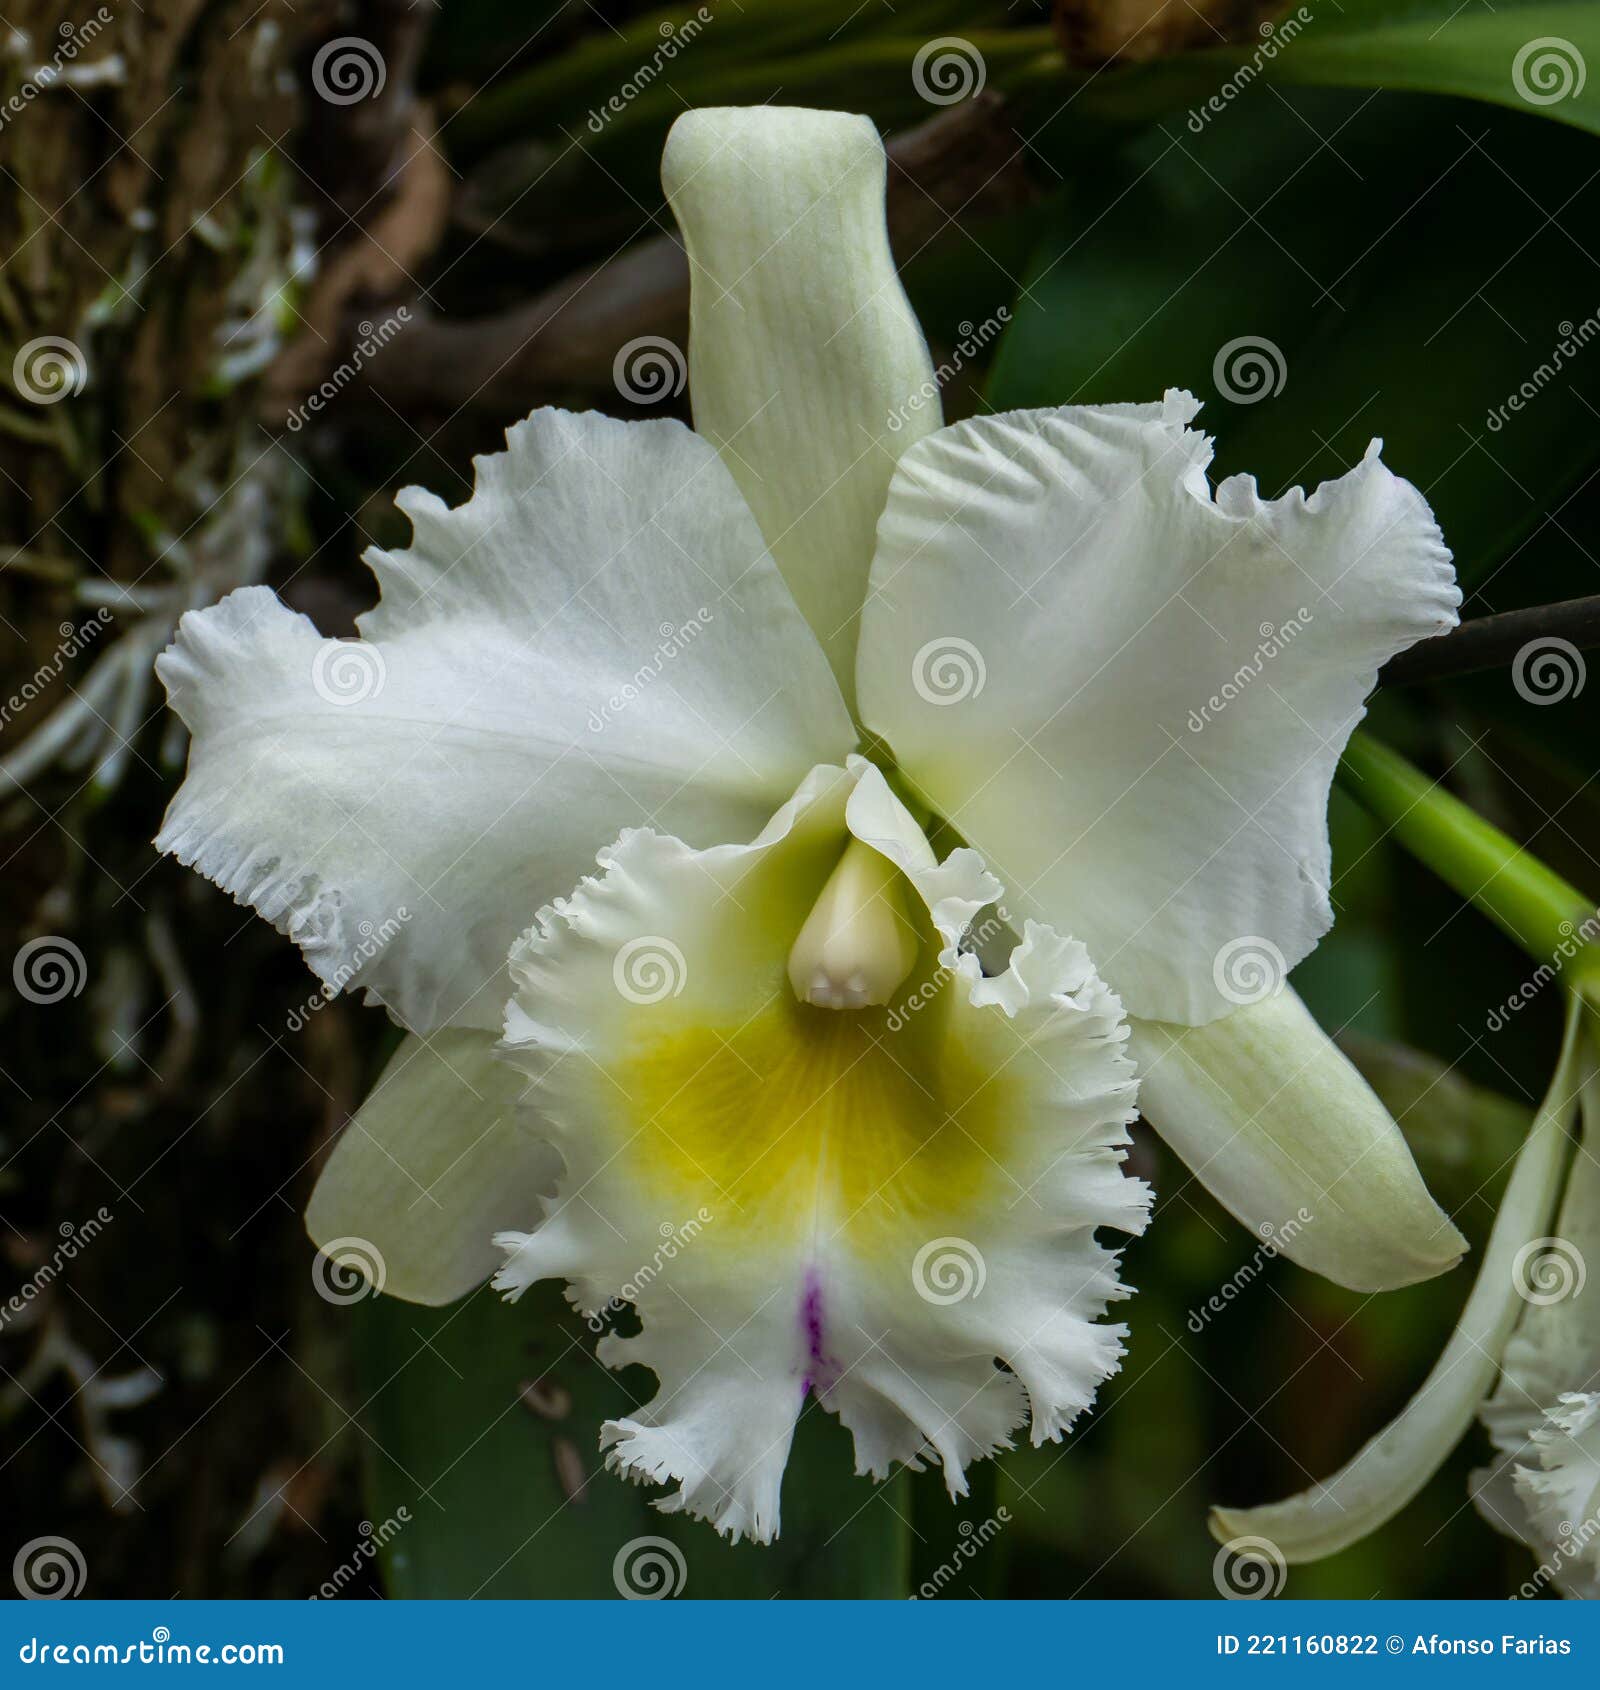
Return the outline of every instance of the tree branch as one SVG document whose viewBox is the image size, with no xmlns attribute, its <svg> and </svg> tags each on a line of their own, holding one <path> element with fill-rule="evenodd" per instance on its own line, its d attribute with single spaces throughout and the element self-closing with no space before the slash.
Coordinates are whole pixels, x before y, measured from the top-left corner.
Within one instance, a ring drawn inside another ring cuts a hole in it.
<svg viewBox="0 0 1600 1690">
<path fill-rule="evenodd" d="M 1492 669 L 1510 667 L 1524 647 L 1539 639 L 1560 639 L 1579 651 L 1600 647 L 1600 594 L 1471 619 L 1447 635 L 1423 642 L 1394 658 L 1379 674 L 1379 686 L 1409 685 Z"/>
</svg>

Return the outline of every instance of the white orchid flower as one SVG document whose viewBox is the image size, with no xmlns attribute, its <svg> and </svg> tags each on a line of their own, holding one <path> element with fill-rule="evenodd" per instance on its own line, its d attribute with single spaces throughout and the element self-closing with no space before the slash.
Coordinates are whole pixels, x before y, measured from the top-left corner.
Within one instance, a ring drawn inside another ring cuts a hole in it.
<svg viewBox="0 0 1600 1690">
<path fill-rule="evenodd" d="M 1442 1271 L 1462 1250 L 1384 1109 L 1281 980 L 1331 922 L 1326 804 L 1332 772 L 1383 661 L 1453 623 L 1459 595 L 1427 503 L 1377 456 L 1314 493 L 1264 502 L 1246 477 L 1209 489 L 1194 399 L 1010 414 L 941 427 L 933 365 L 888 254 L 882 145 L 865 118 L 760 107 L 687 113 L 670 135 L 663 176 L 692 261 L 691 387 L 696 429 L 542 410 L 512 429 L 460 508 L 407 489 L 413 546 L 367 553 L 383 592 L 354 643 L 330 641 L 259 588 L 187 617 L 160 670 L 194 738 L 189 773 L 157 840 L 291 935 L 329 986 L 362 985 L 412 1032 L 332 1155 L 307 1214 L 313 1237 L 376 1242 L 394 1294 L 443 1303 L 482 1281 L 508 1233 L 504 1288 L 557 1274 L 591 1310 L 623 1294 L 641 1309 L 643 1336 L 605 1351 L 657 1369 L 661 1396 L 604 1434 L 617 1463 L 682 1485 L 677 1499 L 732 1532 L 771 1535 L 788 1431 L 808 1389 L 845 1417 L 867 1471 L 933 1450 L 953 1486 L 1031 1410 L 1034 1439 L 1057 1435 L 1116 1361 L 1120 1329 L 1092 1324 L 1120 1287 L 1094 1227 L 1138 1228 L 1147 1194 L 1120 1170 L 1131 1104 L 1122 1003 L 1157 1126 L 1228 1208 L 1265 1233 L 1308 1211 L 1284 1248 L 1348 1286 L 1385 1288 Z M 1009 905 L 979 929 L 1014 943 L 987 979 L 959 941 L 1005 882 Z M 705 1210 L 712 1218 L 664 1274 L 653 1271 L 661 1231 Z M 939 864 L 927 832 L 966 842 Z"/>
<path fill-rule="evenodd" d="M 1485 1520 L 1531 1548 L 1543 1578 L 1570 1596 L 1600 1600 L 1600 1076 L 1592 1066 L 1581 1082 L 1582 1131 L 1551 1232 L 1530 1242 L 1516 1278 L 1526 1303 L 1504 1352 L 1498 1386 L 1479 1414 L 1498 1453 L 1493 1463 L 1473 1476 L 1473 1499 Z"/>
<path fill-rule="evenodd" d="M 1253 1509 L 1214 1509 L 1211 1530 L 1224 1543 L 1268 1541 L 1287 1562 L 1311 1561 L 1338 1552 L 1381 1527 L 1420 1492 L 1479 1415 L 1500 1454 L 1496 1462 L 1473 1476 L 1473 1498 L 1485 1519 L 1533 1549 L 1549 1582 L 1575 1595 L 1600 1595 L 1600 1281 L 1591 1283 L 1590 1268 L 1600 1269 L 1600 1073 L 1584 1021 L 1589 1013 L 1581 996 L 1573 994 L 1557 1068 L 1512 1171 L 1474 1286 L 1446 1349 L 1406 1408 L 1332 1477 L 1285 1501 Z M 1570 1134 L 1579 1117 L 1583 1132 L 1575 1149 Z"/>
<path fill-rule="evenodd" d="M 1539 1564 L 1529 1595 L 1548 1583 L 1576 1599 L 1600 1599 L 1600 1392 L 1562 1392 L 1518 1451 L 1503 1451 L 1503 1460 L 1473 1476 L 1473 1499 L 1480 1513 L 1496 1528 L 1527 1545 Z M 1586 1352 L 1591 1364 L 1600 1359 L 1594 1348 Z M 1507 1379 L 1513 1378 L 1509 1356 Z"/>
</svg>

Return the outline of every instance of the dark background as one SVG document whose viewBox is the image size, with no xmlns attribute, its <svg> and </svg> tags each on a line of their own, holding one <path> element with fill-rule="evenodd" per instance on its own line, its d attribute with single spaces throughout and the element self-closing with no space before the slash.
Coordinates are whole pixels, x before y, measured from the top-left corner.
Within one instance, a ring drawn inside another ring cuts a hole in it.
<svg viewBox="0 0 1600 1690">
<path fill-rule="evenodd" d="M 436 1311 L 320 1298 L 299 1216 L 323 1157 L 392 1044 L 383 1014 L 345 999 L 292 1022 L 314 984 L 287 941 L 150 847 L 184 751 L 148 670 L 180 609 L 259 578 L 337 635 L 373 597 L 360 551 L 406 538 L 392 492 L 417 481 L 455 502 L 469 492 L 469 460 L 536 403 L 687 414 L 681 393 L 629 401 L 612 372 L 618 349 L 647 334 L 683 344 L 683 282 L 655 178 L 665 128 L 684 105 L 770 100 L 868 110 L 891 142 L 895 247 L 946 382 L 946 412 L 1200 393 L 1222 474 L 1250 468 L 1270 493 L 1347 469 L 1374 435 L 1436 507 L 1475 615 L 1595 591 L 1600 349 L 1585 349 L 1498 428 L 1488 418 L 1600 304 L 1600 147 L 1593 95 L 1532 105 L 1512 87 L 1518 6 L 1309 5 L 1303 33 L 1198 129 L 1192 114 L 1258 53 L 1270 15 L 1241 6 L 1134 8 L 706 0 L 710 18 L 661 66 L 661 44 L 698 16 L 625 4 L 289 5 L 148 0 L 92 32 L 74 66 L 121 54 L 121 77 L 61 77 L 0 122 L 0 424 L 0 695 L 48 675 L 0 725 L 0 900 L 6 955 L 45 935 L 78 947 L 81 989 L 44 1005 L 0 992 L 0 1290 L 25 1283 L 103 1206 L 113 1219 L 0 1335 L 0 1555 L 46 1535 L 74 1544 L 93 1596 L 288 1596 L 379 1591 L 367 1537 L 388 1537 L 392 1594 L 612 1594 L 612 1557 L 643 1530 L 683 1545 L 693 1593 L 869 1594 L 920 1583 L 1003 1506 L 1005 1529 L 959 1564 L 949 1595 L 1212 1596 L 1207 1503 L 1266 1501 L 1330 1472 L 1407 1399 L 1448 1335 L 1473 1270 L 1387 1297 L 1361 1298 L 1273 1261 L 1198 1332 L 1189 1319 L 1256 1251 L 1143 1126 L 1135 1157 L 1158 1191 L 1156 1225 L 1128 1250 L 1130 1362 L 1069 1442 L 977 1470 L 972 1501 L 952 1511 L 937 1475 L 903 1476 L 880 1492 L 849 1476 L 839 1428 L 810 1411 L 801 1444 L 827 1482 L 790 1482 L 779 1549 L 729 1554 L 704 1526 L 641 1516 L 641 1495 L 596 1470 L 595 1420 L 649 1384 L 602 1374 L 555 1298 Z M 1560 995 L 1551 987 L 1497 1033 L 1487 1023 L 1532 965 L 1336 794 L 1337 927 L 1295 981 L 1389 1096 L 1439 1197 L 1480 1245 L 1524 1122 L 1554 1059 Z M 1499 672 L 1379 695 L 1373 726 L 1591 895 L 1597 893 L 1594 689 L 1536 703 Z M 1381 1536 L 1289 1578 L 1289 1595 L 1502 1596 L 1532 1565 L 1471 1510 L 1464 1475 L 1486 1447 L 1479 1433 Z M 985 67 L 981 99 L 944 105 L 918 91 L 918 50 L 951 35 Z M 82 389 L 43 404 L 20 390 L 13 359 L 40 336 L 64 337 L 83 360 Z M 1245 335 L 1270 340 L 1286 369 L 1279 391 L 1233 403 L 1219 391 L 1218 350 Z M 7 20 L 33 45 L 3 61 L 9 89 L 95 13 L 27 0 Z M 369 83 L 329 83 L 328 45 L 355 38 Z M 110 594 L 114 617 L 65 662 L 54 654 Z M 1600 73 L 1600 29 L 1574 5 L 1569 32 Z M 1003 308 L 1010 324 L 975 357 L 960 348 Z M 404 325 L 369 357 L 376 326 Z"/>
</svg>

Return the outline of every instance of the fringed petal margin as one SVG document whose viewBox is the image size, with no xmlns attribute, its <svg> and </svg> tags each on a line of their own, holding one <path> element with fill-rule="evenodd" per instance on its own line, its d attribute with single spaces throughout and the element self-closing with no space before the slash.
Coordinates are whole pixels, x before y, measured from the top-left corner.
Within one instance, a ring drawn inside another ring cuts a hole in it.
<svg viewBox="0 0 1600 1690">
<path fill-rule="evenodd" d="M 474 496 L 454 509 L 417 488 L 398 498 L 416 531 L 411 548 L 367 553 L 384 593 L 354 641 L 327 640 L 265 588 L 248 588 L 185 618 L 157 669 L 193 738 L 188 771 L 155 842 L 289 934 L 327 985 L 367 988 L 416 1033 L 455 1024 L 497 1029 L 506 997 L 505 954 L 533 908 L 570 886 L 621 827 L 648 819 L 704 844 L 756 829 L 816 760 L 846 755 L 856 735 L 826 663 L 715 450 L 680 424 L 541 410 L 508 431 L 506 452 L 477 459 Z"/>
<path fill-rule="evenodd" d="M 1000 891 L 973 852 L 939 863 L 875 768 L 816 770 L 754 843 L 700 851 L 651 833 L 630 833 L 602 858 L 604 872 L 541 917 L 514 950 L 505 1054 L 525 1072 L 567 1169 L 540 1225 L 500 1239 L 509 1256 L 495 1283 L 512 1297 L 538 1278 L 565 1277 L 572 1301 L 591 1315 L 630 1302 L 642 1326 L 636 1337 L 606 1336 L 600 1358 L 654 1370 L 658 1395 L 603 1430 L 611 1465 L 638 1478 L 680 1486 L 661 1506 L 701 1514 L 730 1536 L 767 1540 L 778 1531 L 780 1483 L 795 1420 L 812 1393 L 854 1432 L 858 1470 L 881 1478 L 895 1462 L 938 1461 L 955 1495 L 971 1462 L 1005 1447 L 1026 1421 L 1036 1442 L 1061 1436 L 1120 1358 L 1123 1328 L 1099 1323 L 1109 1303 L 1127 1294 L 1095 1229 L 1141 1230 L 1149 1193 L 1122 1170 L 1135 1093 L 1120 1007 L 1077 943 L 1030 924 L 1003 977 L 987 981 L 956 938 Z M 854 836 L 901 864 L 917 896 L 922 960 L 895 1003 L 844 1012 L 798 1002 L 786 975 L 787 950 L 840 854 Z"/>
</svg>

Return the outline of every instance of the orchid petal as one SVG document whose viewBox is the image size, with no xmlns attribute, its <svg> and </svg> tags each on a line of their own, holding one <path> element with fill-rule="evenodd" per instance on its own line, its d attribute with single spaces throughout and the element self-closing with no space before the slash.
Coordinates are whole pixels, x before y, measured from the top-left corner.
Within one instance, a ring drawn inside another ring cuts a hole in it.
<svg viewBox="0 0 1600 1690">
<path fill-rule="evenodd" d="M 839 1012 L 798 1002 L 786 976 L 788 946 L 852 836 L 907 862 L 922 907 L 954 926 L 960 908 L 981 909 L 998 889 L 973 852 L 942 866 L 874 768 L 817 769 L 752 844 L 697 851 L 657 833 L 630 832 L 601 857 L 604 872 L 541 917 L 514 949 L 505 1052 L 526 1074 L 567 1170 L 536 1229 L 502 1236 L 509 1257 L 495 1283 L 513 1297 L 539 1278 L 564 1277 L 574 1304 L 593 1315 L 622 1299 L 636 1306 L 642 1331 L 601 1341 L 600 1359 L 618 1367 L 641 1361 L 659 1376 L 659 1395 L 603 1432 L 612 1465 L 638 1478 L 680 1486 L 658 1506 L 703 1515 L 729 1536 L 768 1540 L 779 1528 L 779 1489 L 794 1424 L 811 1392 L 855 1435 L 858 1470 L 882 1477 L 894 1462 L 939 1461 L 952 1494 L 964 1493 L 966 1465 L 1003 1447 L 1030 1417 L 1034 1442 L 1059 1437 L 1119 1361 L 1123 1328 L 1096 1323 L 1110 1301 L 1126 1295 L 1094 1228 L 1141 1229 L 1149 1194 L 1122 1170 L 1134 1091 L 1116 1004 L 1077 943 L 1030 926 L 1003 979 L 990 980 L 925 919 L 922 967 L 899 1004 Z"/>
<path fill-rule="evenodd" d="M 1497 1371 L 1502 1352 L 1523 1304 L 1517 1288 L 1519 1254 L 1548 1230 L 1570 1142 L 1567 1133 L 1588 1056 L 1580 1038 L 1581 1009 L 1575 999 L 1570 1009 L 1561 1053 L 1551 1084 L 1513 1169 L 1476 1280 L 1451 1339 L 1423 1385 L 1401 1413 L 1332 1478 L 1280 1503 L 1248 1509 L 1215 1508 L 1210 1522 L 1213 1535 L 1226 1543 L 1245 1537 L 1268 1539 L 1289 1563 L 1313 1560 L 1337 1552 L 1382 1526 L 1419 1493 L 1464 1434 Z"/>
<path fill-rule="evenodd" d="M 690 388 L 696 429 L 721 451 L 800 607 L 826 649 L 846 699 L 854 697 L 856 631 L 878 522 L 895 462 L 909 444 L 942 422 L 932 363 L 889 252 L 885 210 L 886 159 L 875 129 L 865 116 L 763 106 L 691 110 L 678 119 L 668 138 L 661 175 L 684 238 L 691 266 Z"/>
<path fill-rule="evenodd" d="M 497 1027 L 506 994 L 504 955 L 533 907 L 574 883 L 601 841 L 627 823 L 655 819 L 705 841 L 756 828 L 815 760 L 848 752 L 855 735 L 825 662 L 716 453 L 681 425 L 541 411 L 508 431 L 506 453 L 478 459 L 475 495 L 455 510 L 416 488 L 398 498 L 416 529 L 411 549 L 367 554 L 384 592 L 355 643 L 326 640 L 264 588 L 247 588 L 185 619 L 158 669 L 194 738 L 188 772 L 156 841 L 292 936 L 325 983 L 366 986 L 416 1031 L 452 1024 Z"/>
<path fill-rule="evenodd" d="M 1383 661 L 1455 622 L 1458 599 L 1448 554 L 1422 495 L 1383 466 L 1375 444 L 1359 467 L 1307 497 L 1298 490 L 1266 503 L 1246 476 L 1208 488 L 1209 441 L 1186 427 L 1198 402 L 1174 391 L 1160 404 L 1011 413 L 965 421 L 918 442 L 903 457 L 889 492 L 863 618 L 858 680 L 861 720 L 888 741 L 908 782 L 979 850 L 1008 884 L 1016 910 L 1078 934 L 1136 1017 L 1191 1024 L 1218 1018 L 1239 1002 L 1225 974 L 1235 946 L 1263 947 L 1284 974 L 1330 925 L 1327 798 L 1334 769 Z"/>
<path fill-rule="evenodd" d="M 1385 1291 L 1439 1274 L 1458 1263 L 1467 1245 L 1428 1191 L 1399 1127 L 1358 1071 L 1319 1026 L 1291 987 L 1197 1029 L 1134 1021 L 1131 1049 L 1141 1076 L 1141 1104 L 1147 1120 L 1226 1209 L 1283 1255 L 1356 1291 Z"/>
<path fill-rule="evenodd" d="M 1575 1598 L 1600 1599 L 1600 1392 L 1564 1392 L 1543 1421 L 1530 1435 L 1527 1464 L 1513 1467 L 1512 1484 L 1527 1523 L 1524 1536 L 1543 1564 L 1552 1566 L 1555 1582 Z"/>
<path fill-rule="evenodd" d="M 1473 1475 L 1473 1496 L 1481 1514 L 1499 1529 L 1527 1544 L 1558 1586 L 1579 1597 L 1600 1598 L 1600 1159 L 1600 1077 L 1591 1071 L 1582 1090 L 1582 1134 L 1551 1237 L 1539 1240 L 1518 1275 L 1528 1301 L 1505 1349 L 1500 1382 L 1479 1414 L 1500 1454 L 1492 1467 Z"/>
<path fill-rule="evenodd" d="M 412 1035 L 404 1040 L 336 1145 L 317 1183 L 306 1212 L 307 1231 L 320 1248 L 352 1243 L 371 1247 L 386 1294 L 433 1306 L 451 1302 L 485 1280 L 502 1259 L 491 1243 L 494 1232 L 523 1219 L 542 1194 L 552 1190 L 561 1160 L 519 1114 L 517 1100 L 526 1088 L 525 1078 L 495 1058 L 493 1037 L 474 1030 L 444 1030 L 425 1040 Z"/>
</svg>

